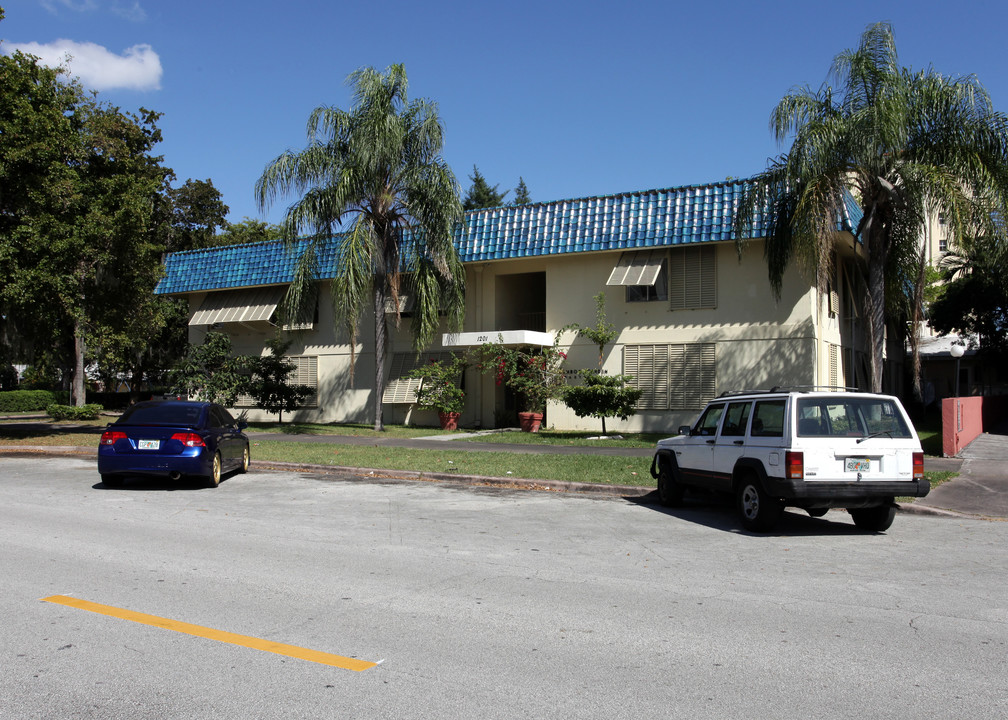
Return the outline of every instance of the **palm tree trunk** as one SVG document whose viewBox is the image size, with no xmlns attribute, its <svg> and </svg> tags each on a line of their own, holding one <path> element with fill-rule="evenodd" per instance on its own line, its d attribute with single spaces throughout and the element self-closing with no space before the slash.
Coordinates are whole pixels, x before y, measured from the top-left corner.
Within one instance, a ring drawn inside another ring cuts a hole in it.
<svg viewBox="0 0 1008 720">
<path fill-rule="evenodd" d="M 884 365 L 885 333 L 886 328 L 885 321 L 885 272 L 886 254 L 883 241 L 873 232 L 869 242 L 868 293 L 869 305 L 867 315 L 867 326 L 870 349 L 870 363 L 872 391 L 877 393 L 882 391 L 882 385 Z"/>
<path fill-rule="evenodd" d="M 374 338 L 375 358 L 374 431 L 383 431 L 383 397 L 385 384 L 384 377 L 384 370 L 386 355 L 386 344 L 387 332 L 385 312 L 386 296 L 384 277 L 375 276 L 373 289 L 374 311 Z"/>
</svg>

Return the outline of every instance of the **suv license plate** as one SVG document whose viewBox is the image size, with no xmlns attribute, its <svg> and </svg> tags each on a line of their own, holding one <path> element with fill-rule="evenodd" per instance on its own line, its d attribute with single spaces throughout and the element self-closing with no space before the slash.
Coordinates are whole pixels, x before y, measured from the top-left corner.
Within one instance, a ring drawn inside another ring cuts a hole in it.
<svg viewBox="0 0 1008 720">
<path fill-rule="evenodd" d="M 870 470 L 870 460 L 866 458 L 847 457 L 845 460 L 845 470 L 848 472 L 866 472 Z"/>
<path fill-rule="evenodd" d="M 158 450 L 160 445 L 160 440 L 144 440 L 142 439 L 138 441 L 138 449 Z"/>
</svg>

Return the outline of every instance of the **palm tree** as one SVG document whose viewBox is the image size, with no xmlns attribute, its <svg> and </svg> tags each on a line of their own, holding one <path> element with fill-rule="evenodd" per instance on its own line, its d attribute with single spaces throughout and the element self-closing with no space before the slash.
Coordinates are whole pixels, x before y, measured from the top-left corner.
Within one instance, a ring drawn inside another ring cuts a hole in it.
<svg viewBox="0 0 1008 720">
<path fill-rule="evenodd" d="M 856 51 L 847 50 L 835 58 L 832 73 L 839 88 L 825 83 L 817 92 L 803 86 L 786 95 L 772 112 L 770 126 L 779 143 L 793 137 L 790 151 L 771 161 L 767 170 L 755 177 L 736 215 L 736 238 L 751 237 L 757 211 L 767 212 L 766 256 L 772 289 L 779 296 L 783 276 L 793 258 L 814 271 L 819 292 L 825 291 L 832 273 L 841 209 L 851 193 L 865 212 L 855 234 L 861 243 L 858 253 L 873 391 L 881 391 L 886 323 L 914 303 L 912 290 L 919 281 L 920 241 L 928 214 L 941 212 L 950 220 L 950 239 L 978 232 L 994 232 L 1008 206 L 1008 125 L 1005 115 L 994 111 L 987 93 L 974 76 L 950 79 L 930 69 L 918 73 L 899 66 L 891 26 L 884 23 L 868 26 Z"/>
<path fill-rule="evenodd" d="M 296 316 L 314 296 L 319 250 L 345 222 L 350 225 L 339 237 L 339 269 L 331 287 L 336 320 L 348 330 L 353 368 L 359 322 L 369 301 L 374 314 L 375 379 L 374 394 L 374 428 L 383 431 L 382 410 L 387 333 L 386 306 L 390 299 L 398 309 L 400 293 L 408 288 L 417 301 L 411 323 L 417 350 L 429 345 L 440 326 L 439 310 L 446 309 L 451 327 L 460 329 L 464 307 L 464 270 L 452 241 L 454 225 L 462 219 L 458 180 L 442 158 L 443 129 L 435 104 L 425 100 L 407 101 L 407 78 L 403 65 L 392 65 L 383 73 L 369 67 L 357 70 L 347 78 L 355 92 L 351 111 L 325 106 L 314 109 L 307 124 L 308 146 L 299 152 L 287 151 L 268 164 L 255 186 L 259 207 L 264 210 L 281 194 L 297 193 L 300 197 L 287 210 L 283 229 L 288 244 L 305 234 L 307 242 L 285 300 L 286 309 Z"/>
</svg>

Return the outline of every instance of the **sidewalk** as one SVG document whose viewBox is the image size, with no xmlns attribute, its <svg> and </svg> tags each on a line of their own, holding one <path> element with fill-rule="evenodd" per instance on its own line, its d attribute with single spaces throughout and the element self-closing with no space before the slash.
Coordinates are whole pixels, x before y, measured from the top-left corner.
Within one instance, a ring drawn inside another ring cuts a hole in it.
<svg viewBox="0 0 1008 720">
<path fill-rule="evenodd" d="M 921 509 L 928 509 L 997 518 L 1008 518 L 1008 424 L 1003 424 L 992 431 L 983 433 L 961 452 L 961 460 L 956 458 L 936 458 L 933 464 L 927 459 L 924 464 L 928 470 L 957 469 L 953 466 L 959 462 L 959 476 L 933 489 L 927 497 L 916 500 L 910 507 L 917 506 Z"/>
</svg>

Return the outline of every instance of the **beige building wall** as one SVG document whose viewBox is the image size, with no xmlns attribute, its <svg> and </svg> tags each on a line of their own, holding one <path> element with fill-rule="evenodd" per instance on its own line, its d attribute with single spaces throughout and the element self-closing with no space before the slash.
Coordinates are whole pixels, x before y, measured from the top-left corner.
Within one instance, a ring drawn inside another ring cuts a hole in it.
<svg viewBox="0 0 1008 720">
<path fill-rule="evenodd" d="M 620 331 L 615 341 L 606 348 L 601 369 L 608 374 L 623 374 L 626 346 L 705 343 L 714 345 L 716 356 L 715 394 L 783 385 L 834 384 L 838 372 L 842 385 L 845 342 L 840 312 L 830 315 L 828 298 L 820 298 L 812 281 L 793 268 L 785 278 L 779 302 L 772 295 L 760 241 L 748 244 L 740 259 L 733 243 L 716 244 L 716 308 L 673 310 L 667 301 L 628 302 L 625 287 L 605 285 L 621 253 L 579 253 L 468 265 L 464 330 L 492 335 L 495 331 L 522 329 L 555 332 L 572 323 L 595 325 L 595 295 L 605 291 L 607 320 Z M 318 404 L 284 415 L 285 419 L 309 422 L 373 422 L 372 390 L 374 382 L 373 316 L 369 312 L 361 320 L 353 380 L 351 376 L 350 346 L 343 330 L 335 328 L 328 289 L 320 295 L 318 322 L 311 330 L 294 333 L 289 355 L 318 358 Z M 464 380 L 468 400 L 460 422 L 465 427 L 487 428 L 517 424 L 506 404 L 505 390 L 470 367 Z M 625 422 L 607 417 L 607 430 L 670 432 L 697 417 L 700 407 L 639 411 Z M 568 331 L 559 342 L 568 353 L 568 379 L 575 381 L 578 370 L 598 367 L 598 347 Z M 255 326 L 225 325 L 236 354 L 262 354 L 266 339 L 277 329 L 263 323 Z M 562 403 L 551 403 L 547 410 L 546 426 L 585 430 L 602 429 L 599 419 L 578 417 Z M 384 404 L 384 422 L 435 426 L 437 414 L 404 404 Z M 403 317 L 399 330 L 390 323 L 386 378 L 396 353 L 413 353 L 408 317 Z M 247 412 L 252 421 L 275 418 L 251 407 Z M 207 328 L 192 327 L 189 340 L 199 343 Z M 199 307 L 205 294 L 190 295 L 191 312 Z M 442 351 L 439 341 L 429 350 Z"/>
</svg>

